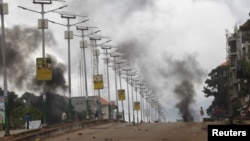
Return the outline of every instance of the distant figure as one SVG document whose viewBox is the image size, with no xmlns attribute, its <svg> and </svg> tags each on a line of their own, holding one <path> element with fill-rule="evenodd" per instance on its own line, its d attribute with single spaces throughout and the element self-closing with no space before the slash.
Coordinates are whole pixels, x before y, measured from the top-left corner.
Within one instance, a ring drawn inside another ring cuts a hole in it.
<svg viewBox="0 0 250 141">
<path fill-rule="evenodd" d="M 215 112 L 215 117 L 217 121 L 220 121 L 221 119 L 221 108 L 217 106 L 216 105 Z"/>
<path fill-rule="evenodd" d="M 63 112 L 62 115 L 62 121 L 65 121 L 67 118 L 67 116 L 65 112 Z"/>
<path fill-rule="evenodd" d="M 95 107 L 95 119 L 98 119 L 98 111 Z"/>
<path fill-rule="evenodd" d="M 42 128 L 44 119 L 43 120 L 43 115 L 41 115 L 41 122 L 39 128 Z"/>
<path fill-rule="evenodd" d="M 28 131 L 29 129 L 30 116 L 28 112 L 25 116 L 26 128 Z"/>
<path fill-rule="evenodd" d="M 204 107 L 200 107 L 200 121 L 203 122 L 204 111 L 203 108 Z"/>
</svg>

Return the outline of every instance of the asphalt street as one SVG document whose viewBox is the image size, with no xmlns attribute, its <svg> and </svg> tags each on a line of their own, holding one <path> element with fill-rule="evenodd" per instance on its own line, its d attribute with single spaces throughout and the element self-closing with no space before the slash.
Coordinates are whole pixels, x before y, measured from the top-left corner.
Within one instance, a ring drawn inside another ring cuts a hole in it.
<svg viewBox="0 0 250 141">
<path fill-rule="evenodd" d="M 129 123 L 106 124 L 90 128 L 88 128 L 72 132 L 44 140 L 46 141 L 80 141 L 78 140 L 85 141 L 207 141 L 207 128 L 205 123 L 193 122 L 186 123 L 182 122 L 170 123 L 142 123 L 138 125 L 133 125 Z"/>
</svg>

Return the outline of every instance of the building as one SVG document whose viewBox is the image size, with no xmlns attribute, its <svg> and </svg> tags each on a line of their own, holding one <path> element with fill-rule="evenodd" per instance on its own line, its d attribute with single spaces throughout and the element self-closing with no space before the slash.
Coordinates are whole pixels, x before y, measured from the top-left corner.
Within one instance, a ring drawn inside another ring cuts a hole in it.
<svg viewBox="0 0 250 141">
<path fill-rule="evenodd" d="M 83 118 L 84 120 L 86 117 L 86 97 L 84 96 L 80 96 L 82 97 L 71 97 L 72 105 L 77 113 L 76 114 L 84 116 L 84 117 L 75 116 L 79 119 Z M 102 118 L 104 119 L 108 119 L 109 117 L 109 113 L 108 106 L 110 103 L 111 107 L 111 116 L 112 118 L 114 114 L 114 110 L 116 107 L 115 102 L 113 101 L 108 102 L 107 100 L 101 97 L 100 99 L 101 103 L 102 113 Z M 90 119 L 95 119 L 95 113 L 97 112 L 98 108 L 99 97 L 97 96 L 88 96 L 89 106 L 89 113 Z"/>
<path fill-rule="evenodd" d="M 240 98 L 241 104 L 241 108 L 239 109 L 245 109 L 245 107 L 249 107 L 250 99 L 249 101 L 250 93 L 250 78 L 245 76 L 243 70 L 244 65 L 242 65 L 242 62 L 249 62 L 250 60 L 250 20 L 248 20 L 238 28 L 236 26 L 234 29 L 234 33 L 232 34 L 228 34 L 227 32 L 227 45 L 228 61 L 230 62 L 229 79 L 230 83 L 229 90 L 229 94 L 231 99 L 236 98 Z M 241 96 L 240 93 L 243 88 L 246 89 L 245 94 L 246 92 L 245 96 Z"/>
<path fill-rule="evenodd" d="M 237 73 L 239 68 L 239 64 L 241 53 L 241 35 L 237 28 L 238 27 L 235 27 L 234 32 L 235 33 L 231 34 L 227 33 L 227 56 L 228 54 L 227 58 L 230 65 L 229 74 L 229 82 L 230 80 L 229 87 L 229 94 L 231 99 L 238 97 L 239 88 L 238 87 L 238 83 L 239 81 Z"/>
</svg>

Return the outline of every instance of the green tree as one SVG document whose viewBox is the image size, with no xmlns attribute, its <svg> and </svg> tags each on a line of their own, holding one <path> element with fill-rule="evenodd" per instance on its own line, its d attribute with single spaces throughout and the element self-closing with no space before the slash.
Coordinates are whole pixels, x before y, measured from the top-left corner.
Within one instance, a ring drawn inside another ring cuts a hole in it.
<svg viewBox="0 0 250 141">
<path fill-rule="evenodd" d="M 207 110 L 208 116 L 209 114 L 212 118 L 214 116 L 213 113 L 214 108 L 217 106 L 221 107 L 224 112 L 228 113 L 228 95 L 229 77 L 229 66 L 227 65 L 221 65 L 214 69 L 208 74 L 209 78 L 205 81 L 206 86 L 204 86 L 202 92 L 203 92 L 205 97 L 214 97 L 214 99 L 212 102 L 212 103 Z"/>
<path fill-rule="evenodd" d="M 41 119 L 41 115 L 42 115 L 41 111 L 35 107 L 29 106 L 20 106 L 14 109 L 13 110 L 13 118 L 12 123 L 14 128 L 24 128 L 25 122 L 25 116 L 28 112 L 30 114 L 31 120 L 39 120 Z"/>
</svg>

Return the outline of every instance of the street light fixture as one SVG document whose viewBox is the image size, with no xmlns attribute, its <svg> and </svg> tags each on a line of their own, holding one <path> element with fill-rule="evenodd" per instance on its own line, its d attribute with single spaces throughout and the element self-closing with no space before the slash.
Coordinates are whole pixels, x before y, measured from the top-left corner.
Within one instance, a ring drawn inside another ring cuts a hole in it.
<svg viewBox="0 0 250 141">
<path fill-rule="evenodd" d="M 129 91 L 128 78 L 128 72 L 132 70 L 131 68 L 126 68 L 122 70 L 125 71 L 127 76 L 126 78 L 128 79 L 126 79 L 127 83 L 127 90 L 128 104 L 128 112 L 129 124 L 131 122 L 130 117 L 130 102 Z"/>
<path fill-rule="evenodd" d="M 141 102 L 141 121 L 144 121 L 144 115 L 143 117 L 144 114 L 144 110 L 143 112 L 144 108 L 144 99 L 143 101 L 144 95 L 144 90 L 147 88 L 143 87 L 139 87 L 140 91 L 141 100 L 140 98 Z"/>
<path fill-rule="evenodd" d="M 81 36 L 80 36 L 82 39 L 82 41 L 80 41 L 80 47 L 82 50 L 81 54 L 83 54 L 84 67 L 85 85 L 86 100 L 85 105 L 86 103 L 86 118 L 89 119 L 89 115 L 90 115 L 89 111 L 90 107 L 89 106 L 88 95 L 88 91 L 87 76 L 86 57 L 85 48 L 87 48 L 87 45 L 85 41 L 84 42 L 84 37 L 88 35 L 84 35 L 84 31 L 87 30 L 89 30 L 89 28 L 98 28 L 96 27 L 89 27 L 81 26 L 77 26 L 76 29 L 81 31 Z M 97 33 L 101 30 L 99 30 L 93 33 L 93 34 Z M 75 36 L 77 36 L 76 34 Z M 81 71 L 80 73 L 82 73 Z M 82 55 L 81 56 L 82 58 Z"/>
<path fill-rule="evenodd" d="M 131 80 L 131 89 L 132 99 L 132 103 L 133 107 L 132 109 L 133 119 L 134 124 L 135 122 L 135 117 L 134 110 L 135 112 L 134 104 L 135 106 L 134 102 L 133 89 L 134 85 L 133 76 L 137 75 L 136 74 L 136 70 L 135 72 L 132 72 L 128 74 L 126 74 L 132 78 L 130 78 Z M 128 82 L 127 81 L 127 83 L 128 83 Z"/>
<path fill-rule="evenodd" d="M 135 93 L 136 97 L 136 102 L 138 102 L 138 95 L 137 97 L 138 93 L 137 95 L 138 90 L 138 86 L 133 87 L 135 88 L 136 95 Z M 138 113 L 139 109 L 136 109 L 137 121 L 138 124 L 139 122 L 139 118 Z M 135 85 L 137 81 L 138 81 L 140 80 L 135 80 L 134 79 Z"/>
<path fill-rule="evenodd" d="M 90 19 L 86 19 L 76 23 L 72 24 L 70 24 L 70 20 L 76 18 L 76 15 L 67 14 L 59 13 L 61 12 L 56 12 L 54 13 L 58 13 L 62 16 L 60 17 L 63 18 L 67 19 L 67 24 L 63 24 L 59 23 L 49 20 L 49 22 L 60 25 L 65 26 L 67 27 L 67 31 L 65 31 L 65 39 L 69 40 L 68 41 L 68 74 L 69 96 L 69 115 L 68 117 L 70 121 L 72 119 L 72 115 L 71 98 L 71 70 L 70 53 L 70 39 L 73 39 L 73 31 L 70 31 L 70 27 L 73 26 L 77 25 L 78 24 L 83 23 L 89 20 Z M 82 17 L 87 17 L 85 16 L 84 16 Z"/>
<path fill-rule="evenodd" d="M 118 65 L 118 72 L 120 84 L 120 90 L 122 90 L 122 86 L 121 77 L 121 66 L 120 65 L 126 61 L 123 60 L 121 60 L 114 63 Z M 124 109 L 124 102 L 123 104 L 124 100 L 121 100 L 122 104 L 122 114 L 123 120 L 125 120 Z"/>
<path fill-rule="evenodd" d="M 136 101 L 138 101 L 138 95 L 137 97 L 138 94 L 137 93 L 138 89 L 141 89 L 140 92 L 143 90 L 142 86 L 146 84 L 142 83 L 137 83 L 141 80 L 137 79 L 142 76 L 137 76 L 139 77 L 135 78 L 134 77 L 135 85 L 139 85 L 135 87 L 136 95 Z M 139 119 L 138 110 L 137 111 L 137 123 L 139 123 Z M 142 100 L 140 103 L 140 112 L 142 109 Z M 139 98 L 142 99 L 142 98 L 143 97 Z"/>
<path fill-rule="evenodd" d="M 111 46 L 105 47 L 104 46 L 101 48 L 105 50 L 106 59 L 105 57 L 106 68 L 107 70 L 107 75 L 108 89 L 108 98 L 109 102 L 108 107 L 109 115 L 109 119 L 111 119 L 111 111 L 110 96 L 110 90 L 109 75 L 109 70 L 108 65 L 110 61 L 108 57 L 108 51 L 106 50 L 111 49 Z"/>
<path fill-rule="evenodd" d="M 156 96 L 151 93 L 149 93 L 147 97 L 148 112 L 148 120 L 149 122 L 152 121 L 152 111 L 153 109 L 152 110 L 153 104 L 153 103 L 156 97 L 154 97 Z"/>
<path fill-rule="evenodd" d="M 151 91 L 147 89 L 145 92 L 145 101 L 144 99 L 145 103 L 145 106 L 144 104 L 145 108 L 144 113 L 144 119 L 146 115 L 147 118 L 146 118 L 148 122 L 149 111 L 148 106 L 148 96 L 150 92 Z"/>
<path fill-rule="evenodd" d="M 65 5 L 54 9 L 48 11 L 44 11 L 44 5 L 47 4 L 52 4 L 52 1 L 54 0 L 33 0 L 33 3 L 36 4 L 41 4 L 41 10 L 40 12 L 35 10 L 29 9 L 25 7 L 21 6 L 17 6 L 20 8 L 24 10 L 25 10 L 41 14 L 42 18 L 43 19 L 39 19 L 38 22 L 38 28 L 41 29 L 42 29 L 42 51 L 43 49 L 42 53 L 42 56 L 45 57 L 45 38 L 44 29 L 47 29 L 48 28 L 47 24 L 48 26 L 48 19 L 44 19 L 44 15 L 47 13 L 62 9 L 68 6 L 69 5 Z"/>
<path fill-rule="evenodd" d="M 99 49 L 98 51 L 97 46 L 102 45 L 111 41 L 112 40 L 109 40 L 103 43 L 99 44 L 95 43 L 98 41 L 96 40 L 100 40 L 103 38 L 99 36 L 93 36 L 88 38 L 92 41 L 93 51 L 95 57 L 94 60 L 95 58 L 94 64 L 96 68 L 95 70 L 94 68 L 94 74 L 99 75 Z M 103 118 L 102 116 L 102 112 L 101 99 L 100 92 L 100 88 L 96 89 L 98 90 L 98 97 L 99 97 L 97 102 L 98 108 L 98 112 L 99 114 L 101 119 Z"/>
<path fill-rule="evenodd" d="M 116 99 L 117 110 L 116 115 L 117 113 L 116 118 L 119 118 L 119 109 L 118 100 L 118 96 L 117 81 L 117 68 L 115 63 L 114 65 L 115 75 L 115 90 L 116 94 L 115 92 L 116 98 Z M 114 63 L 116 62 L 116 58 L 117 58 L 121 55 L 116 53 L 111 53 L 110 56 L 111 57 L 115 58 L 114 59 Z M 124 119 L 124 109 L 123 111 L 123 121 Z"/>
<path fill-rule="evenodd" d="M 62 9 L 68 6 L 66 5 L 62 6 L 55 9 L 50 10 L 48 11 L 44 11 L 44 5 L 47 4 L 52 4 L 52 1 L 54 0 L 33 0 L 33 3 L 36 4 L 40 4 L 41 6 L 41 11 L 38 11 L 30 9 L 27 8 L 22 6 L 17 6 L 20 8 L 24 10 L 30 11 L 33 12 L 40 14 L 41 14 L 42 19 L 38 19 L 38 28 L 41 29 L 42 29 L 42 53 L 43 61 L 45 58 L 45 29 L 49 28 L 48 27 L 48 19 L 44 19 L 44 15 L 47 13 L 52 12 L 56 10 Z M 43 124 L 46 125 L 47 118 L 46 105 L 47 100 L 46 98 L 45 85 L 45 81 L 43 81 L 43 89 L 44 87 L 43 94 L 43 122 L 44 120 Z"/>
</svg>

